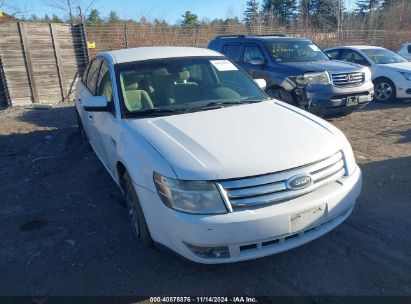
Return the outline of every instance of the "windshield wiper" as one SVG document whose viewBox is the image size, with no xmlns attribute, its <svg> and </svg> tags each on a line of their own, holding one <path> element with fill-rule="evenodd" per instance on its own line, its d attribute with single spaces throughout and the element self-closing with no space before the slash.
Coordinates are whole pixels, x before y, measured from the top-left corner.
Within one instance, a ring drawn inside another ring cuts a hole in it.
<svg viewBox="0 0 411 304">
<path fill-rule="evenodd" d="M 195 111 L 205 109 L 209 110 L 212 109 L 217 109 L 222 108 L 226 106 L 240 105 L 243 104 L 255 103 L 260 102 L 267 99 L 256 100 L 248 99 L 250 100 L 244 99 L 243 100 L 231 101 L 212 101 L 205 105 L 200 106 L 186 109 L 184 110 L 187 112 Z"/>
<path fill-rule="evenodd" d="M 129 117 L 151 116 L 156 115 L 170 114 L 173 113 L 178 112 L 178 110 L 169 109 L 153 108 L 154 109 L 149 109 L 141 111 L 131 112 L 126 113 L 126 116 Z"/>
<path fill-rule="evenodd" d="M 240 99 L 242 100 L 232 101 L 213 101 L 207 104 L 206 106 L 213 106 L 217 105 L 221 106 L 230 105 L 234 105 L 250 103 L 256 103 L 262 101 L 262 100 L 244 99 Z"/>
</svg>

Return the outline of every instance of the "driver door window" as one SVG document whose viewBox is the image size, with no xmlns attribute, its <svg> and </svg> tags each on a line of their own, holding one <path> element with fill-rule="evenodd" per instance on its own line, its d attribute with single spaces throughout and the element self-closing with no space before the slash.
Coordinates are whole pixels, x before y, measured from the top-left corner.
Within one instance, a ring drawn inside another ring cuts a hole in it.
<svg viewBox="0 0 411 304">
<path fill-rule="evenodd" d="M 246 63 L 251 63 L 252 59 L 257 58 L 265 59 L 263 58 L 265 58 L 262 52 L 259 47 L 255 46 L 245 46 L 244 49 L 243 58 L 243 62 Z"/>
<path fill-rule="evenodd" d="M 358 53 L 354 51 L 350 50 L 342 50 L 341 53 L 340 58 L 341 60 L 350 62 L 366 66 L 368 66 L 370 65 L 367 60 L 366 60 Z"/>
<path fill-rule="evenodd" d="M 97 80 L 99 73 L 100 66 L 102 61 L 101 59 L 95 59 L 92 63 L 89 69 L 87 76 L 87 80 L 86 85 L 87 87 L 90 91 L 92 95 L 95 95 L 96 90 Z"/>
<path fill-rule="evenodd" d="M 108 64 L 104 61 L 103 62 L 99 72 L 96 91 L 96 96 L 105 96 L 108 102 L 108 104 L 114 113 L 113 97 L 113 94 L 111 78 Z"/>
<path fill-rule="evenodd" d="M 338 50 L 331 50 L 326 52 L 332 60 L 337 60 L 339 57 L 340 50 L 336 49 Z"/>
</svg>

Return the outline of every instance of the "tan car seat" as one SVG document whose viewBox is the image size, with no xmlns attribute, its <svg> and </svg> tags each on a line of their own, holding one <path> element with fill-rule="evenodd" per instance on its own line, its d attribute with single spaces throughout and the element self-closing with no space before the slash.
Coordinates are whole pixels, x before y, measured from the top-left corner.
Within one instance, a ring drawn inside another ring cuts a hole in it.
<svg viewBox="0 0 411 304">
<path fill-rule="evenodd" d="M 152 101 L 148 94 L 145 90 L 138 90 L 138 76 L 134 73 L 128 73 L 126 74 L 120 74 L 120 77 L 122 85 L 122 90 L 124 98 L 125 105 L 128 111 L 134 112 L 135 111 L 150 109 L 154 108 Z"/>
<path fill-rule="evenodd" d="M 172 76 L 166 68 L 159 68 L 152 71 L 151 77 L 151 82 L 153 87 L 152 94 L 156 106 L 166 106 L 171 104 L 172 100 L 170 95 L 169 88 L 172 83 Z"/>
<path fill-rule="evenodd" d="M 200 91 L 198 84 L 194 82 L 187 82 L 190 76 L 189 71 L 183 71 L 178 73 L 177 77 L 177 81 L 169 88 L 172 93 L 176 104 L 182 104 L 198 100 L 198 98 Z"/>
</svg>

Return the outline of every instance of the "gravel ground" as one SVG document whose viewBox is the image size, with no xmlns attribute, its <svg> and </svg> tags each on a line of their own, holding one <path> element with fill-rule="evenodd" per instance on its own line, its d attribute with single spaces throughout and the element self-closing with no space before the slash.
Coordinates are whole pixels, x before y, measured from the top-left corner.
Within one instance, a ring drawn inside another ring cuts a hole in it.
<svg viewBox="0 0 411 304">
<path fill-rule="evenodd" d="M 77 132 L 73 106 L 60 106 L 47 110 L 37 110 L 30 108 L 12 108 L 0 112 L 0 281 L 0 295 L 196 295 L 200 294 L 259 295 L 411 295 L 411 105 L 408 101 L 390 105 L 370 104 L 365 110 L 331 121 L 348 136 L 363 172 L 364 186 L 356 208 L 346 222 L 330 233 L 315 241 L 291 251 L 256 260 L 212 267 L 191 263 L 166 252 L 154 249 L 143 249 L 134 240 L 120 193 L 92 151 L 87 151 L 81 143 Z"/>
</svg>

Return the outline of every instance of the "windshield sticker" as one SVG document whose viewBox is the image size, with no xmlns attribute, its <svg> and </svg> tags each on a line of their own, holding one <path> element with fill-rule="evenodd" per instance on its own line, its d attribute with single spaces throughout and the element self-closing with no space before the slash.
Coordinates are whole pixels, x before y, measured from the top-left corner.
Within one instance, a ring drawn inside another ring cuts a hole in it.
<svg viewBox="0 0 411 304">
<path fill-rule="evenodd" d="M 226 60 L 210 60 L 210 63 L 219 71 L 234 71 L 239 69 L 233 64 L 230 61 Z"/>
<path fill-rule="evenodd" d="M 309 47 L 313 50 L 317 52 L 321 51 L 319 47 L 313 44 L 310 44 Z"/>
</svg>

